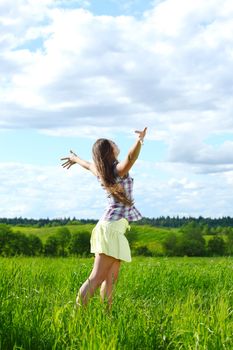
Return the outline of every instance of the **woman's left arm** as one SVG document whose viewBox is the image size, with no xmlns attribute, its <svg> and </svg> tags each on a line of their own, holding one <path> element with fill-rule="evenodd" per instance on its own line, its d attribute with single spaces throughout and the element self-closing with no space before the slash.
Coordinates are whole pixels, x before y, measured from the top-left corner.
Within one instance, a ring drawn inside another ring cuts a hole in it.
<svg viewBox="0 0 233 350">
<path fill-rule="evenodd" d="M 122 177 L 126 175 L 132 167 L 136 161 L 140 153 L 142 143 L 146 134 L 147 128 L 146 126 L 143 131 L 136 131 L 134 132 L 138 134 L 138 138 L 134 145 L 133 145 L 129 151 L 127 156 L 126 159 L 118 163 L 116 167 L 118 174 Z"/>
<path fill-rule="evenodd" d="M 63 168 L 67 168 L 68 169 L 73 165 L 77 163 L 78 164 L 87 170 L 91 171 L 96 177 L 97 175 L 97 171 L 95 165 L 92 163 L 82 159 L 79 157 L 71 150 L 70 152 L 71 154 L 69 157 L 61 158 L 61 160 L 65 160 L 66 161 L 62 164 Z"/>
</svg>

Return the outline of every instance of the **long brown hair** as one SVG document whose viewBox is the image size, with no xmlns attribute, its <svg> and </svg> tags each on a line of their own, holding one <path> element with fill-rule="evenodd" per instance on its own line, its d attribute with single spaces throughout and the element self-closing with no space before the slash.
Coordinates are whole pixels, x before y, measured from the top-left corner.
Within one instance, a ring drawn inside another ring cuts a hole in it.
<svg viewBox="0 0 233 350">
<path fill-rule="evenodd" d="M 114 164 L 117 160 L 114 154 L 114 150 L 111 141 L 107 139 L 98 139 L 94 144 L 92 150 L 93 158 L 98 174 L 103 185 L 107 191 L 113 195 L 113 197 L 122 203 L 127 206 L 130 206 L 134 203 L 126 195 L 125 191 L 122 185 L 116 182 L 116 176 L 114 173 Z"/>
</svg>

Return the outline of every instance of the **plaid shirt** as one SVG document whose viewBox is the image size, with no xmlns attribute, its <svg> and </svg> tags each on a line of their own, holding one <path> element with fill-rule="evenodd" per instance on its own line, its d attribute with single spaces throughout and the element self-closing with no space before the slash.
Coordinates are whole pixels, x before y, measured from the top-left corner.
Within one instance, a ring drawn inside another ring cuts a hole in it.
<svg viewBox="0 0 233 350">
<path fill-rule="evenodd" d="M 123 218 L 127 219 L 129 221 L 136 221 L 141 219 L 142 217 L 141 213 L 138 211 L 134 205 L 130 206 L 126 206 L 121 202 L 120 202 L 110 194 L 107 191 L 108 205 L 103 215 L 100 220 L 111 221 L 115 221 L 120 219 Z M 125 191 L 126 195 L 129 199 L 133 200 L 133 178 L 132 178 L 128 175 L 124 177 L 121 177 L 116 174 L 116 178 L 116 182 L 121 184 L 123 187 Z M 116 173 L 116 169 L 115 172 Z"/>
</svg>

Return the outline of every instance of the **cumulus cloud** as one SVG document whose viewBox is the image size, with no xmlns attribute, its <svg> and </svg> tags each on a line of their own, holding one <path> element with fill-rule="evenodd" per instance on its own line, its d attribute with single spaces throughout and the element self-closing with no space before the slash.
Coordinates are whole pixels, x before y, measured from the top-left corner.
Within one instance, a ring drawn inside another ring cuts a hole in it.
<svg viewBox="0 0 233 350">
<path fill-rule="evenodd" d="M 181 124 L 190 119 L 193 124 L 201 119 L 203 123 L 208 122 L 210 127 L 215 128 L 215 119 L 223 119 L 222 127 L 230 122 L 228 118 L 231 108 L 228 97 L 232 95 L 232 78 L 227 72 L 232 71 L 233 51 L 232 53 L 233 9 L 230 1 L 173 1 L 167 0 L 157 4 L 153 10 L 147 12 L 141 20 L 130 16 L 96 16 L 84 9 L 63 9 L 55 6 L 57 1 L 45 0 L 37 4 L 31 1 L 22 0 L 14 10 L 10 11 L 13 6 L 5 2 L 8 21 L 13 20 L 11 25 L 3 21 L 2 25 L 8 35 L 13 35 L 14 40 L 8 39 L 12 46 L 2 54 L 3 64 L 8 64 L 8 78 L 5 83 L 8 87 L 3 89 L 2 102 L 7 101 L 6 114 L 16 116 L 9 121 L 2 115 L 2 126 L 13 127 L 18 124 L 29 125 L 38 128 L 65 128 L 58 115 L 62 114 L 64 123 L 77 129 L 77 126 L 95 125 L 97 120 L 103 125 L 111 126 L 115 124 L 117 118 L 124 118 L 125 123 L 129 125 L 135 120 L 139 122 L 142 116 L 153 127 L 159 125 L 160 130 L 167 129 L 171 123 Z M 36 51 L 31 52 L 29 38 L 42 38 L 42 43 Z M 208 111 L 212 113 L 212 120 L 209 124 Z M 56 119 L 50 116 L 54 113 L 58 114 Z M 19 111 L 23 108 L 24 120 Z M 26 45 L 24 49 L 20 49 L 24 41 Z M 29 12 L 36 16 L 29 17 Z M 36 117 L 39 112 L 40 118 Z"/>
<path fill-rule="evenodd" d="M 197 148 L 198 143 L 187 138 L 179 141 L 180 143 L 177 142 L 171 152 L 173 152 L 174 156 L 173 160 L 185 162 L 190 163 L 204 164 L 209 165 L 214 165 L 218 164 L 218 165 L 233 164 L 233 141 L 226 141 L 221 145 L 217 148 L 211 145 L 204 145 L 200 144 Z"/>
</svg>

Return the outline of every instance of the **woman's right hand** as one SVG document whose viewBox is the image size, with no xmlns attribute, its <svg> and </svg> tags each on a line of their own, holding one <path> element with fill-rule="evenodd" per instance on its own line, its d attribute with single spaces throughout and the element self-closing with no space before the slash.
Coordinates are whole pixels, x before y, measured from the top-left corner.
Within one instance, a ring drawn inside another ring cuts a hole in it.
<svg viewBox="0 0 233 350">
<path fill-rule="evenodd" d="M 70 151 L 71 155 L 68 157 L 61 158 L 61 160 L 65 160 L 65 161 L 62 165 L 63 168 L 67 168 L 68 169 L 73 165 L 77 162 L 76 161 L 77 156 L 71 149 Z"/>
</svg>

